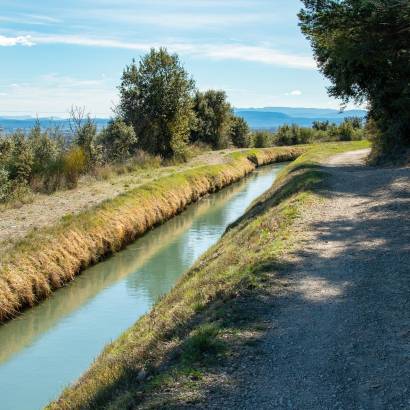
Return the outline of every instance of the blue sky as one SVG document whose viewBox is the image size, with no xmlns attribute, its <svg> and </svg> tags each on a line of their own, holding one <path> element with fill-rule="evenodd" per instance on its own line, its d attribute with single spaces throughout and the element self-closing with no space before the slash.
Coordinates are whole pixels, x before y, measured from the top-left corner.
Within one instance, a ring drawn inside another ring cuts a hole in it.
<svg viewBox="0 0 410 410">
<path fill-rule="evenodd" d="M 325 89 L 328 84 L 317 70 L 309 44 L 300 32 L 296 15 L 301 6 L 300 0 L 72 0 L 68 1 L 0 0 L 0 115 L 17 115 L 30 114 L 64 116 L 71 105 L 85 106 L 93 116 L 108 116 L 117 100 L 117 88 L 123 68 L 133 57 L 137 59 L 152 47 L 166 46 L 170 51 L 177 52 L 200 89 L 214 88 L 226 90 L 231 102 L 237 107 L 286 106 L 301 107 L 339 107 L 339 102 L 328 97 Z"/>
</svg>

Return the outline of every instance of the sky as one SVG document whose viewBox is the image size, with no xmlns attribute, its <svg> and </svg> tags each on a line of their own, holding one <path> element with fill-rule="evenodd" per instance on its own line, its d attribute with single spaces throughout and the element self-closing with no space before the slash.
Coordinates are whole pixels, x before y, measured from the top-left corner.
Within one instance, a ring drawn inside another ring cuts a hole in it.
<svg viewBox="0 0 410 410">
<path fill-rule="evenodd" d="M 133 58 L 137 60 L 153 47 L 166 46 L 169 51 L 178 53 L 185 67 L 194 78 L 199 89 L 224 89 L 234 107 L 265 107 L 270 106 L 340 108 L 340 102 L 327 96 L 326 88 L 329 84 L 317 70 L 309 43 L 299 31 L 297 15 L 302 3 L 297 0 L 63 0 L 0 0 L 0 115 L 31 115 L 64 117 L 72 105 L 84 106 L 91 115 L 98 117 L 110 116 L 118 98 L 117 88 L 123 69 Z"/>
</svg>

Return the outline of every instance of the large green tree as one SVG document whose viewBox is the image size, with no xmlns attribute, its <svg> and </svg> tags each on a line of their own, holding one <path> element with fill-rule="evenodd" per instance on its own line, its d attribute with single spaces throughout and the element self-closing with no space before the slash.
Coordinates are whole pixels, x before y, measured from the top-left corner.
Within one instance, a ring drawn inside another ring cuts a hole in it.
<svg viewBox="0 0 410 410">
<path fill-rule="evenodd" d="M 120 94 L 120 102 L 117 108 L 118 113 L 125 122 L 132 125 L 138 138 L 138 143 L 141 148 L 153 154 L 158 154 L 164 157 L 171 157 L 175 155 L 183 155 L 186 147 L 193 117 L 192 108 L 192 99 L 194 91 L 194 83 L 182 65 L 177 55 L 168 53 L 166 49 L 161 48 L 158 50 L 152 49 L 138 64 L 134 61 L 124 70 L 119 88 Z"/>
<path fill-rule="evenodd" d="M 200 141 L 209 145 L 214 149 L 222 149 L 228 147 L 231 142 L 231 134 L 232 108 L 229 103 L 225 92 L 217 90 L 209 90 L 204 92 L 197 91 L 194 98 L 194 104 L 193 108 L 196 116 L 196 123 L 191 134 L 191 139 L 193 142 Z"/>
<path fill-rule="evenodd" d="M 400 155 L 410 147 L 410 0 L 303 0 L 305 7 L 299 14 L 301 29 L 311 42 L 320 69 L 333 84 L 329 89 L 330 95 L 340 98 L 346 103 L 352 100 L 356 102 L 369 104 L 369 116 L 375 126 L 373 133 L 374 146 L 373 157 L 378 160 Z"/>
</svg>

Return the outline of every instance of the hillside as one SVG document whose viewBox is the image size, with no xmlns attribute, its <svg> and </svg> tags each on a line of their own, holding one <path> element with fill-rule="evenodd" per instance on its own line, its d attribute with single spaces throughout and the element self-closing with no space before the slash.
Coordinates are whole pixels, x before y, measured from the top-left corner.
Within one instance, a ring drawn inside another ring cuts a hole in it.
<svg viewBox="0 0 410 410">
<path fill-rule="evenodd" d="M 295 124 L 302 126 L 310 127 L 314 121 L 328 121 L 333 123 L 340 124 L 345 118 L 352 117 L 357 117 L 364 118 L 367 112 L 363 110 L 348 110 L 341 112 L 337 110 L 331 109 L 305 108 L 275 107 L 267 107 L 265 108 L 241 108 L 235 109 L 236 115 L 243 117 L 253 129 L 274 129 L 285 124 Z"/>
<path fill-rule="evenodd" d="M 302 126 L 310 127 L 315 120 L 334 122 L 339 125 L 345 118 L 352 117 L 357 117 L 364 118 L 367 112 L 363 110 L 348 110 L 342 113 L 337 110 L 331 109 L 309 108 L 274 107 L 267 107 L 263 108 L 237 108 L 234 110 L 237 115 L 243 117 L 253 129 L 274 129 L 285 124 L 296 124 Z M 0 116 L 0 130 L 8 132 L 20 129 L 27 130 L 33 127 L 36 121 L 36 117 L 24 116 Z M 69 130 L 69 122 L 67 119 L 54 117 L 39 117 L 41 125 L 45 128 L 57 127 L 67 131 Z M 108 123 L 108 118 L 94 118 L 98 129 L 103 128 Z"/>
</svg>

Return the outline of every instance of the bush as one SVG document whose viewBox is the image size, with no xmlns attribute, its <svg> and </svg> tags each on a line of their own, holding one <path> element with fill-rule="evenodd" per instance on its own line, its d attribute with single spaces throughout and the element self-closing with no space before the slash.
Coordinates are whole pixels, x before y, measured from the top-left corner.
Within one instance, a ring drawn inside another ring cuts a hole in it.
<svg viewBox="0 0 410 410">
<path fill-rule="evenodd" d="M 245 148 L 250 146 L 250 132 L 249 127 L 247 123 L 243 118 L 239 117 L 233 117 L 231 127 L 231 138 L 232 142 L 236 147 L 241 148 Z"/>
<path fill-rule="evenodd" d="M 11 182 L 9 178 L 9 174 L 5 168 L 1 167 L 0 168 L 0 202 L 5 202 L 9 199 L 11 188 Z"/>
<path fill-rule="evenodd" d="M 129 158 L 132 153 L 135 152 L 137 143 L 137 138 L 134 130 L 132 126 L 126 124 L 121 118 L 117 118 L 110 121 L 107 127 L 100 133 L 99 141 L 103 147 L 105 157 L 106 161 L 112 161 L 117 162 Z"/>
<path fill-rule="evenodd" d="M 34 157 L 31 146 L 25 136 L 21 131 L 18 131 L 11 136 L 11 151 L 8 160 L 7 168 L 11 179 L 20 184 L 28 184 L 32 175 L 34 162 Z"/>
<path fill-rule="evenodd" d="M 62 159 L 62 165 L 63 173 L 67 183 L 68 187 L 73 188 L 77 186 L 79 178 L 86 169 L 87 165 L 87 157 L 82 148 L 78 146 L 73 146 L 69 151 L 65 153 Z"/>
<path fill-rule="evenodd" d="M 273 134 L 267 131 L 258 131 L 254 133 L 253 138 L 253 146 L 256 148 L 264 148 L 269 147 L 273 145 Z"/>
<path fill-rule="evenodd" d="M 47 177 L 47 175 L 60 154 L 61 148 L 59 145 L 59 141 L 55 136 L 51 137 L 48 131 L 42 132 L 39 122 L 37 123 L 30 132 L 28 140 L 30 145 L 33 156 L 32 174 Z"/>
<path fill-rule="evenodd" d="M 85 115 L 85 108 L 77 107 L 72 107 L 70 114 L 70 126 L 74 139 L 75 144 L 82 148 L 84 154 L 86 159 L 86 166 L 87 170 L 91 170 L 95 166 L 101 163 L 102 157 L 101 147 L 97 143 L 97 128 L 95 122 L 91 119 L 90 115 Z"/>
</svg>

